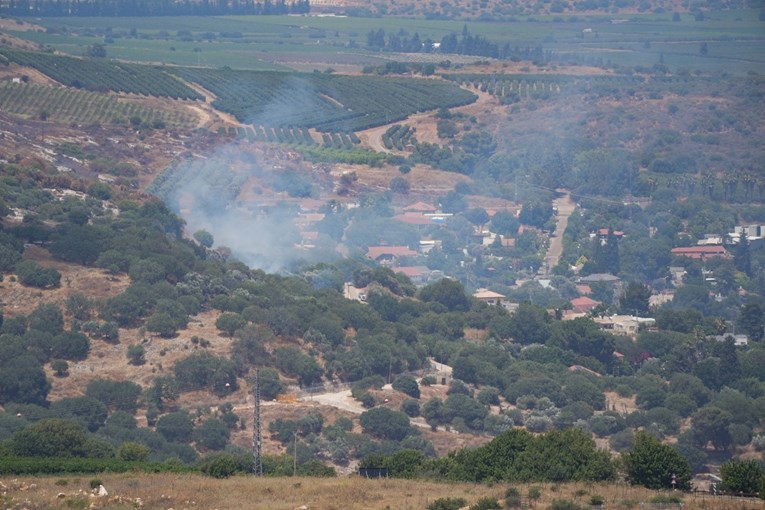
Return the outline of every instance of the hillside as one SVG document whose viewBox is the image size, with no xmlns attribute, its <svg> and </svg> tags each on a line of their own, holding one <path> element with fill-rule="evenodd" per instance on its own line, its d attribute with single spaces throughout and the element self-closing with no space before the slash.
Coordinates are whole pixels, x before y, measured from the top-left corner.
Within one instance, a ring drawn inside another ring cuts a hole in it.
<svg viewBox="0 0 765 510">
<path fill-rule="evenodd" d="M 764 330 L 765 318 L 763 86 L 756 11 L 717 11 L 703 20 L 671 20 L 672 5 L 650 5 L 658 19 L 636 18 L 679 39 L 663 40 L 605 22 L 589 33 L 579 21 L 543 21 L 560 37 L 542 49 L 532 21 L 510 21 L 523 35 L 501 34 L 503 25 L 421 23 L 468 64 L 442 59 L 452 54 L 394 50 L 414 33 L 392 33 L 387 18 L 359 18 L 333 34 L 335 19 L 264 17 L 239 34 L 219 31 L 223 18 L 189 18 L 171 35 L 160 18 L 114 19 L 114 27 L 88 28 L 83 18 L 41 18 L 42 31 L 9 32 L 40 44 L 34 51 L 0 47 L 0 213 L 0 303 L 0 454 L 10 472 L 21 472 L 52 453 L 80 462 L 154 470 L 192 469 L 219 476 L 252 471 L 254 376 L 259 373 L 264 462 L 266 474 L 347 475 L 362 466 L 388 468 L 393 477 L 510 484 L 544 484 L 544 505 L 559 497 L 587 504 L 595 494 L 624 509 L 651 496 L 625 485 L 616 494 L 592 483 L 608 480 L 664 488 L 709 487 L 710 473 L 723 475 L 722 491 L 752 494 L 758 490 L 765 428 Z M 186 504 L 175 494 L 158 501 L 154 485 L 187 480 L 170 474 L 153 479 L 109 478 L 122 498 L 144 498 L 156 507 Z M 169 66 L 92 56 L 102 42 L 109 57 L 147 44 L 179 61 Z M 264 71 L 257 63 L 227 67 L 279 32 L 283 50 Z M 322 483 L 300 480 L 288 506 L 329 507 Z M 342 54 L 345 68 L 308 72 L 284 69 L 294 46 L 323 67 Z M 450 492 L 428 485 L 427 495 L 385 480 L 382 489 L 403 490 L 409 506 L 419 509 Z M 388 504 L 390 494 L 358 486 L 342 499 Z M 502 499 L 506 487 L 454 488 L 472 504 L 481 493 Z M 566 57 L 566 45 L 615 58 Z M 652 451 L 648 476 L 639 465 L 641 447 Z M 85 45 L 91 57 L 53 51 Z M 199 54 L 230 58 L 204 68 Z M 701 42 L 693 37 L 710 25 L 719 30 Z M 51 499 L 53 488 L 46 481 L 35 497 Z M 556 4 L 516 7 L 545 14 Z M 371 34 L 363 50 L 345 43 Z M 752 470 L 744 484 L 728 470 Z M 576 2 L 562 8 L 566 15 L 581 9 Z M 285 490 L 277 480 L 263 494 Z M 45 442 L 66 435 L 68 444 Z M 215 487 L 237 486 L 236 477 Z"/>
</svg>

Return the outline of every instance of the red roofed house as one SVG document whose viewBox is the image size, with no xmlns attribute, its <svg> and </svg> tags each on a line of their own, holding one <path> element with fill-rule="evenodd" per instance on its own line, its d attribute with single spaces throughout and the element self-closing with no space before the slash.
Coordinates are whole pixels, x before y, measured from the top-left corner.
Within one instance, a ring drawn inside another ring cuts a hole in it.
<svg viewBox="0 0 765 510">
<path fill-rule="evenodd" d="M 417 256 L 417 252 L 410 249 L 406 246 L 370 246 L 367 251 L 367 257 L 383 265 L 393 266 L 397 259 L 403 257 L 412 257 Z"/>
<path fill-rule="evenodd" d="M 715 257 L 723 257 L 727 258 L 730 256 L 724 246 L 720 245 L 701 245 L 703 246 L 680 247 L 671 249 L 672 255 L 682 256 L 694 259 L 699 259 L 703 261 Z"/>
<path fill-rule="evenodd" d="M 437 212 L 437 208 L 435 206 L 422 202 L 417 202 L 404 208 L 404 211 L 408 213 L 410 212 L 425 213 L 433 213 Z"/>
<path fill-rule="evenodd" d="M 400 222 L 408 224 L 417 226 L 421 226 L 432 225 L 433 221 L 429 217 L 425 216 L 421 213 L 415 212 L 405 212 L 405 213 L 394 216 L 393 219 Z"/>
<path fill-rule="evenodd" d="M 602 302 L 592 299 L 586 296 L 571 299 L 570 303 L 572 304 L 573 310 L 576 313 L 587 313 L 602 303 Z"/>
<path fill-rule="evenodd" d="M 427 267 L 423 266 L 402 266 L 394 269 L 394 273 L 400 273 L 406 275 L 413 283 L 418 284 L 425 283 L 430 273 L 430 271 Z"/>
<path fill-rule="evenodd" d="M 473 295 L 473 297 L 490 305 L 497 305 L 502 303 L 502 301 L 506 299 L 505 295 L 488 290 L 488 289 L 483 288 L 477 290 Z"/>
</svg>

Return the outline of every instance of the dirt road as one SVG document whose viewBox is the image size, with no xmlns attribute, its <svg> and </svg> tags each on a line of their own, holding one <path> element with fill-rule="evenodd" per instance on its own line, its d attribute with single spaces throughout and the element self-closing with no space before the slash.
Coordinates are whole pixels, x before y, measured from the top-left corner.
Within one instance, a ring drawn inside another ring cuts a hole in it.
<svg viewBox="0 0 765 510">
<path fill-rule="evenodd" d="M 441 144 L 437 134 L 437 120 L 434 116 L 435 110 L 414 114 L 403 121 L 388 124 L 358 132 L 359 137 L 366 146 L 377 152 L 404 155 L 405 152 L 387 149 L 382 140 L 384 133 L 395 124 L 406 124 L 415 129 L 418 142 Z M 471 87 L 469 90 L 479 97 L 475 102 L 464 106 L 452 108 L 452 112 L 460 112 L 470 115 L 495 106 L 496 99 L 489 94 Z"/>
<path fill-rule="evenodd" d="M 306 396 L 301 399 L 303 401 L 312 401 L 317 402 L 323 405 L 331 406 L 357 414 L 363 413 L 366 409 L 355 399 L 351 395 L 351 389 L 330 393 L 325 393 Z"/>
<path fill-rule="evenodd" d="M 549 245 L 545 259 L 545 266 L 547 273 L 559 263 L 563 248 L 563 236 L 568 224 L 569 218 L 576 208 L 576 203 L 570 198 L 570 194 L 567 190 L 563 196 L 554 200 L 552 205 L 557 208 L 556 219 L 556 228 Z"/>
</svg>

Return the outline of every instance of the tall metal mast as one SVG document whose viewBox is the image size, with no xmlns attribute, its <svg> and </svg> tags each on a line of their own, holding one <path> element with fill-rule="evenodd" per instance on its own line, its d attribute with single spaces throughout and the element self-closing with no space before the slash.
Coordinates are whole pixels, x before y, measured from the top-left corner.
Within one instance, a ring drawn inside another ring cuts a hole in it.
<svg viewBox="0 0 765 510">
<path fill-rule="evenodd" d="M 262 439 L 261 430 L 260 407 L 261 398 L 260 398 L 259 375 L 259 369 L 256 368 L 255 373 L 254 398 L 254 417 L 253 440 L 253 474 L 256 476 L 263 476 L 262 457 Z"/>
</svg>

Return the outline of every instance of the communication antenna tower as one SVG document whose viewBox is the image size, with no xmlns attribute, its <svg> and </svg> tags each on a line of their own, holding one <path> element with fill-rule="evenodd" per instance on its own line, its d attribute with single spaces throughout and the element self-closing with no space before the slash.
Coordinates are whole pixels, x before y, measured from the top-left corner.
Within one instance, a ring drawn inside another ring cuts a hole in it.
<svg viewBox="0 0 765 510">
<path fill-rule="evenodd" d="M 252 446 L 253 448 L 253 474 L 256 476 L 263 476 L 262 457 L 262 440 L 261 429 L 260 408 L 260 404 L 259 369 L 256 368 L 255 372 L 254 393 L 254 422 Z"/>
</svg>

